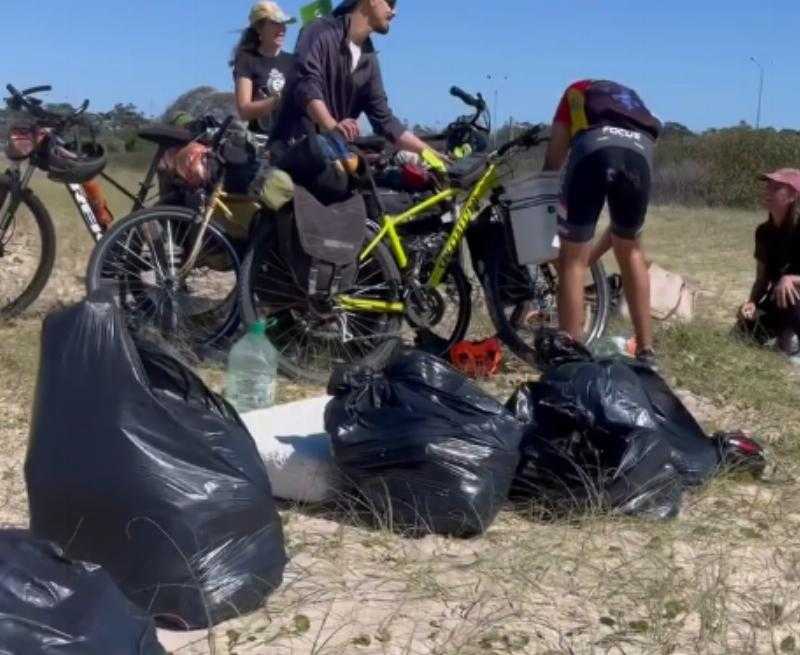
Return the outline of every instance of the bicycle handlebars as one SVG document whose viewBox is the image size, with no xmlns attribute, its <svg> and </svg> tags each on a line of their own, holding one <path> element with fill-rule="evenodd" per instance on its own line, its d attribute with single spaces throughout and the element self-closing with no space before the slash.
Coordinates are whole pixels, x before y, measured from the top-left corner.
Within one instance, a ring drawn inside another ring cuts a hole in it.
<svg viewBox="0 0 800 655">
<path fill-rule="evenodd" d="M 497 150 L 497 156 L 501 157 L 514 148 L 519 147 L 532 147 L 548 140 L 549 136 L 539 136 L 548 129 L 546 124 L 539 124 L 526 130 L 518 137 L 506 143 Z"/>
<path fill-rule="evenodd" d="M 52 91 L 52 87 L 49 85 L 42 85 L 40 86 L 33 87 L 23 90 L 20 95 L 27 96 L 40 93 Z"/>
<path fill-rule="evenodd" d="M 33 87 L 20 91 L 11 84 L 7 84 L 6 88 L 12 97 L 6 100 L 7 104 L 13 109 L 20 110 L 24 108 L 36 117 L 45 120 L 56 122 L 59 127 L 66 127 L 72 122 L 77 120 L 88 108 L 90 103 L 88 99 L 84 101 L 80 107 L 68 114 L 61 114 L 43 109 L 41 99 L 29 97 L 34 94 L 47 92 L 53 89 L 50 85 L 42 85 Z"/>
<path fill-rule="evenodd" d="M 469 94 L 457 86 L 453 86 L 450 90 L 451 95 L 460 99 L 466 104 L 480 111 L 486 110 L 486 104 L 480 93 L 477 98 Z"/>
</svg>

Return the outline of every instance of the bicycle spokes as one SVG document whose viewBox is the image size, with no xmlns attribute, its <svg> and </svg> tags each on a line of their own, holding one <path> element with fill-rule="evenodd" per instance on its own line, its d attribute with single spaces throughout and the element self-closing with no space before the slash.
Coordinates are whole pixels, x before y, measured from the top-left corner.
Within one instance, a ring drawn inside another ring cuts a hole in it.
<svg viewBox="0 0 800 655">
<path fill-rule="evenodd" d="M 118 235 L 101 265 L 103 285 L 112 288 L 123 304 L 130 324 L 138 330 L 149 326 L 170 337 L 185 341 L 190 345 L 210 340 L 235 310 L 238 269 L 238 259 L 230 244 L 215 230 L 207 230 L 200 241 L 195 222 L 183 216 L 173 219 L 166 217 L 137 223 Z M 194 267 L 187 271 L 183 270 L 189 253 L 194 249 L 197 254 Z"/>
</svg>

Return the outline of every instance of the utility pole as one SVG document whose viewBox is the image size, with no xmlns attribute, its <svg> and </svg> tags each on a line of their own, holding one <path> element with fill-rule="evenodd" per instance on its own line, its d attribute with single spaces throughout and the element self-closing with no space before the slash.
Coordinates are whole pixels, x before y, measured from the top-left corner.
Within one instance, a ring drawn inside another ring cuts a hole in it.
<svg viewBox="0 0 800 655">
<path fill-rule="evenodd" d="M 764 68 L 754 57 L 750 57 L 751 61 L 758 66 L 760 72 L 760 76 L 758 96 L 757 116 L 756 121 L 756 129 L 758 130 L 760 127 L 762 108 L 763 91 L 764 83 Z"/>
<path fill-rule="evenodd" d="M 494 97 L 492 117 L 492 124 L 497 131 L 501 126 L 498 107 L 499 93 L 499 81 L 507 82 L 509 78 L 506 76 L 496 76 L 492 74 L 486 74 L 486 79 L 491 80 L 495 83 L 494 93 Z"/>
</svg>

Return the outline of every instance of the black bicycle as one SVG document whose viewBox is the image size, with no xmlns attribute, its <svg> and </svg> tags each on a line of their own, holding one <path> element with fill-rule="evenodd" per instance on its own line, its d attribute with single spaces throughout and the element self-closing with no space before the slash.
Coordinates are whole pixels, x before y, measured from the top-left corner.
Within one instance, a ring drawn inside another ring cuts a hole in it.
<svg viewBox="0 0 800 655">
<path fill-rule="evenodd" d="M 236 247 L 221 228 L 212 220 L 215 215 L 232 215 L 225 201 L 228 195 L 223 189 L 226 158 L 224 137 L 232 120 L 231 116 L 217 129 L 209 143 L 202 143 L 202 137 L 197 139 L 198 159 L 202 179 L 180 198 L 189 206 L 159 205 L 140 210 L 116 222 L 94 249 L 88 266 L 86 280 L 88 293 L 105 288 L 117 297 L 130 329 L 137 331 L 152 329 L 169 339 L 196 351 L 198 347 L 214 346 L 224 337 L 233 333 L 239 321 L 237 292 L 240 262 Z"/>
<path fill-rule="evenodd" d="M 52 217 L 44 204 L 29 187 L 36 169 L 45 172 L 52 181 L 64 184 L 74 202 L 91 238 L 98 243 L 107 230 L 88 194 L 88 185 L 98 178 L 107 182 L 132 201 L 132 212 L 154 203 L 159 197 L 158 191 L 154 191 L 159 163 L 168 149 L 187 144 L 195 137 L 191 130 L 166 126 L 153 126 L 142 129 L 138 134 L 140 138 L 155 144 L 157 148 L 147 172 L 137 193 L 132 192 L 105 172 L 106 160 L 104 152 L 95 139 L 95 131 L 85 115 L 89 101 L 67 113 L 56 113 L 45 108 L 41 99 L 35 96 L 52 90 L 50 86 L 39 86 L 20 91 L 8 84 L 10 96 L 5 102 L 9 108 L 21 117 L 20 123 L 11 125 L 6 151 L 11 166 L 0 176 L 0 320 L 17 316 L 36 300 L 46 285 L 52 272 L 56 254 L 56 237 Z M 80 141 L 80 130 L 88 131 L 89 141 Z"/>
</svg>

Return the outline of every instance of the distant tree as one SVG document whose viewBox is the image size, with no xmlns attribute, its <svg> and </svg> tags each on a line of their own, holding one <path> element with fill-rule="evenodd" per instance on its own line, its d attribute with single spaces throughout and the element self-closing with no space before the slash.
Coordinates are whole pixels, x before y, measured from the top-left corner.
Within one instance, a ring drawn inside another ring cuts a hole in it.
<svg viewBox="0 0 800 655">
<path fill-rule="evenodd" d="M 110 111 L 97 114 L 103 123 L 103 127 L 112 131 L 133 130 L 137 129 L 148 122 L 143 113 L 132 103 L 117 103 Z"/>
<path fill-rule="evenodd" d="M 663 124 L 662 136 L 667 137 L 683 137 L 694 136 L 694 132 L 684 125 L 680 123 L 671 121 L 668 121 Z"/>
<path fill-rule="evenodd" d="M 45 110 L 60 114 L 66 114 L 72 112 L 75 108 L 68 103 L 45 103 Z"/>
</svg>

